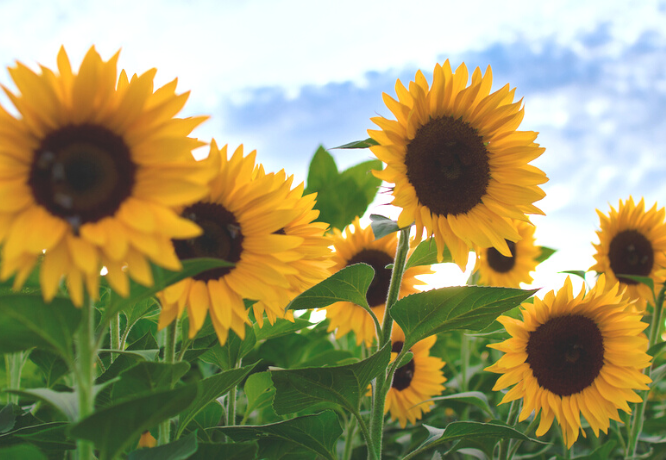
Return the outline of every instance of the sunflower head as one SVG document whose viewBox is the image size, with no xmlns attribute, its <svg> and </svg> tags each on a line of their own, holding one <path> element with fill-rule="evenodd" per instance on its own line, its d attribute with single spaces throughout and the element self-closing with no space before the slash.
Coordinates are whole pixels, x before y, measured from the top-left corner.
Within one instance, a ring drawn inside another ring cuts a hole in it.
<svg viewBox="0 0 666 460">
<path fill-rule="evenodd" d="M 331 271 L 336 272 L 350 265 L 361 263 L 366 263 L 374 268 L 375 274 L 367 293 L 367 301 L 376 317 L 381 322 L 385 312 L 385 303 L 388 292 L 392 271 L 386 266 L 394 262 L 398 242 L 396 232 L 376 240 L 370 226 L 362 228 L 358 216 L 351 225 L 347 227 L 343 233 L 333 228 L 332 243 L 335 249 L 333 256 L 334 265 Z M 337 302 L 326 308 L 326 316 L 330 321 L 329 332 L 337 329 L 335 337 L 339 338 L 351 331 L 355 333 L 357 344 L 364 342 L 369 347 L 376 336 L 375 325 L 369 313 L 361 307 L 349 302 Z M 418 291 L 415 286 L 426 284 L 415 276 L 433 273 L 429 266 L 416 266 L 405 270 L 400 289 L 400 298 Z"/>
<path fill-rule="evenodd" d="M 410 361 L 397 369 L 386 398 L 385 413 L 390 411 L 392 420 L 398 420 L 403 429 L 408 421 L 413 424 L 432 408 L 434 404 L 428 400 L 442 393 L 445 388 L 443 384 L 446 380 L 442 371 L 445 364 L 442 360 L 436 357 L 430 356 L 430 350 L 436 341 L 436 336 L 430 336 L 412 346 L 410 351 L 414 355 Z M 405 341 L 405 337 L 403 332 L 395 322 L 392 331 L 392 350 L 391 361 L 394 361 L 402 349 Z"/>
<path fill-rule="evenodd" d="M 99 270 L 105 265 L 109 283 L 120 295 L 127 295 L 129 288 L 127 274 L 140 283 L 150 286 L 153 281 L 149 261 L 173 270 L 181 268 L 171 246 L 170 239 L 195 237 L 201 231 L 195 224 L 178 216 L 173 208 L 191 203 L 205 196 L 210 175 L 208 162 L 195 162 L 191 150 L 204 144 L 187 136 L 205 117 L 184 119 L 174 118 L 186 102 L 189 93 L 176 95 L 176 80 L 154 91 L 155 69 L 130 79 L 124 71 L 117 75 L 118 53 L 105 62 L 92 47 L 85 56 L 78 72 L 73 70 L 64 48 L 58 53 L 57 72 L 42 66 L 37 73 L 19 62 L 9 70 L 18 92 L 5 91 L 17 114 L 16 118 L 0 106 L 0 240 L 3 244 L 1 278 L 6 279 L 15 274 L 15 287 L 20 287 L 41 256 L 40 280 L 45 301 L 50 301 L 56 293 L 60 279 L 64 274 L 72 301 L 77 305 L 83 304 L 83 283 L 92 297 L 98 297 Z"/>
<path fill-rule="evenodd" d="M 643 331 L 647 326 L 638 314 L 632 312 L 620 284 L 616 282 L 607 287 L 607 278 L 602 273 L 595 287 L 585 294 L 584 285 L 578 296 L 574 295 L 571 280 L 567 278 L 564 287 L 556 293 L 551 290 L 542 300 L 535 298 L 533 304 L 522 304 L 522 321 L 504 316 L 497 318 L 511 336 L 507 341 L 489 346 L 505 353 L 498 361 L 485 370 L 501 374 L 493 389 L 501 390 L 514 385 L 502 399 L 503 403 L 523 398 L 523 406 L 518 420 L 523 421 L 533 412 L 542 416 L 536 434 L 540 436 L 547 432 L 556 417 L 569 448 L 575 442 L 581 429 L 580 414 L 584 416 L 597 437 L 602 430 L 606 434 L 611 420 L 620 421 L 618 409 L 631 412 L 627 402 L 640 402 L 641 398 L 632 390 L 646 390 L 651 380 L 641 371 L 651 363 L 651 357 L 647 354 L 648 340 Z"/>
<path fill-rule="evenodd" d="M 489 286 L 519 288 L 521 283 L 531 284 L 533 279 L 530 273 L 535 270 L 538 264 L 537 259 L 541 251 L 535 244 L 534 233 L 535 228 L 530 222 L 515 221 L 516 227 L 521 238 L 518 242 L 507 241 L 512 257 L 507 257 L 503 255 L 493 247 L 487 248 L 477 248 L 476 252 L 477 256 L 475 271 L 478 271 L 480 284 Z"/>
<path fill-rule="evenodd" d="M 655 286 L 661 285 L 666 279 L 666 273 L 662 270 L 666 265 L 666 226 L 664 222 L 665 212 L 664 208 L 658 209 L 656 204 L 646 212 L 643 198 L 638 204 L 634 204 L 634 198 L 630 197 L 626 202 L 620 201 L 617 211 L 612 206 L 608 216 L 597 210 L 600 220 L 600 231 L 596 232 L 600 243 L 594 245 L 596 252 L 594 256 L 596 263 L 589 269 L 605 274 L 611 284 L 617 280 L 625 287 L 629 298 L 636 300 L 635 306 L 640 312 L 645 310 L 646 302 L 653 301 L 654 293 L 644 284 L 620 275 L 633 275 L 653 278 Z"/>
<path fill-rule="evenodd" d="M 453 73 L 447 59 L 443 66 L 436 65 L 431 88 L 420 70 L 407 89 L 399 80 L 396 84 L 397 100 L 384 93 L 384 101 L 397 120 L 376 117 L 371 120 L 381 129 L 367 131 L 379 145 L 370 148 L 387 166 L 383 171 L 373 171 L 376 176 L 395 185 L 393 189 L 393 205 L 403 208 L 397 223 L 403 228 L 416 222 L 417 238 L 421 238 L 424 232 L 435 237 L 440 255 L 446 246 L 461 269 L 465 268 L 470 247 L 493 247 L 506 257 L 512 256 L 507 241 L 516 242 L 521 238 L 509 219 L 528 220 L 526 214 L 543 214 L 533 203 L 546 196 L 538 186 L 548 180 L 544 173 L 528 163 L 542 154 L 544 150 L 535 141 L 537 133 L 516 131 L 523 118 L 522 101 L 513 102 L 515 90 L 510 90 L 508 85 L 491 94 L 492 74 L 489 66 L 484 75 L 476 68 L 468 85 L 468 72 L 464 63 Z"/>
</svg>

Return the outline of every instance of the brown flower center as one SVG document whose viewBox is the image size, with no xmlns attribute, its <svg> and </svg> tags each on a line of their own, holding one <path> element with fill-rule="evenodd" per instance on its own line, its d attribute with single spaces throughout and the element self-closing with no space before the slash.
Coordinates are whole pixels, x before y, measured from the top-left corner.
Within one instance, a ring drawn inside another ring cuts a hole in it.
<svg viewBox="0 0 666 460">
<path fill-rule="evenodd" d="M 490 170 L 486 146 L 476 130 L 464 121 L 447 116 L 430 120 L 417 131 L 414 139 L 408 144 L 405 159 L 408 179 L 414 188 L 419 202 L 430 209 L 433 213 L 446 216 L 450 214 L 455 215 L 466 213 L 479 204 L 486 191 L 490 177 Z"/>
<path fill-rule="evenodd" d="M 28 182 L 36 202 L 45 208 L 52 214 L 68 221 L 76 233 L 84 223 L 95 222 L 105 217 L 114 215 L 124 201 L 132 194 L 137 166 L 132 160 L 130 150 L 122 138 L 104 127 L 90 124 L 65 126 L 47 135 L 34 153 Z"/>
<path fill-rule="evenodd" d="M 516 249 L 516 245 L 513 241 L 506 240 L 506 242 L 512 255 L 511 257 L 507 257 L 501 254 L 498 250 L 493 247 L 487 249 L 487 261 L 489 265 L 495 272 L 502 273 L 509 272 L 515 265 Z"/>
<path fill-rule="evenodd" d="M 568 396 L 579 392 L 590 386 L 598 376 L 604 362 L 604 347 L 603 338 L 598 326 L 592 319 L 581 315 L 567 315 L 549 319 L 530 334 L 526 350 L 528 357 L 526 362 L 530 365 L 534 376 L 540 386 L 559 396 Z"/>
<path fill-rule="evenodd" d="M 624 275 L 649 276 L 652 270 L 654 262 L 654 253 L 652 245 L 647 238 L 636 230 L 626 230 L 617 234 L 612 240 L 610 244 L 609 253 L 610 264 L 611 268 L 616 275 Z M 626 284 L 634 285 L 639 282 L 618 276 L 621 281 Z"/>
<path fill-rule="evenodd" d="M 379 250 L 369 249 L 364 249 L 358 253 L 348 261 L 347 266 L 359 263 L 365 263 L 369 265 L 374 269 L 375 273 L 374 277 L 369 287 L 366 298 L 370 307 L 376 307 L 385 303 L 389 288 L 392 270 L 384 268 L 388 265 L 393 263 L 393 258 L 384 252 Z"/>
<path fill-rule="evenodd" d="M 197 224 L 203 229 L 203 234 L 196 238 L 185 240 L 173 240 L 176 253 L 180 260 L 205 257 L 220 259 L 235 263 L 241 259 L 243 236 L 240 226 L 232 213 L 219 204 L 200 202 L 186 208 L 181 215 Z M 221 278 L 230 272 L 234 267 L 222 267 L 203 272 L 193 277 L 194 279 L 204 281 Z"/>
<path fill-rule="evenodd" d="M 409 387 L 413 379 L 415 370 L 414 359 L 397 369 L 394 375 L 391 386 L 399 391 L 401 391 Z M 392 351 L 396 353 L 400 353 L 405 342 L 399 341 L 392 344 Z"/>
</svg>

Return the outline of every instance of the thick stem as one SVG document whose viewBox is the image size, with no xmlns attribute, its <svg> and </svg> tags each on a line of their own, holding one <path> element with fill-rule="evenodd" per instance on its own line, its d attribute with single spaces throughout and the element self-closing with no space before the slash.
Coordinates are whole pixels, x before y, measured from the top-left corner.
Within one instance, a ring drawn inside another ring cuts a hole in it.
<svg viewBox="0 0 666 460">
<path fill-rule="evenodd" d="M 230 391 L 227 398 L 228 399 L 227 404 L 227 426 L 234 426 L 236 419 L 236 413 L 237 391 L 237 386 L 234 386 Z"/>
<path fill-rule="evenodd" d="M 76 335 L 77 355 L 76 367 L 75 365 L 77 385 L 79 408 L 79 412 L 77 421 L 81 421 L 94 412 L 94 396 L 93 389 L 95 374 L 94 365 L 97 355 L 94 319 L 95 308 L 93 299 L 89 298 L 82 308 L 82 314 L 81 323 Z M 94 445 L 91 441 L 83 440 L 77 440 L 77 446 L 78 460 L 90 460 L 94 458 Z"/>
<path fill-rule="evenodd" d="M 178 324 L 178 320 L 177 318 L 167 326 L 165 330 L 165 349 L 163 362 L 168 363 L 175 363 L 175 350 Z M 168 419 L 160 423 L 159 428 L 158 445 L 164 445 L 169 443 L 171 434 L 170 431 L 170 420 Z"/>
<path fill-rule="evenodd" d="M 110 346 L 111 350 L 120 350 L 120 313 L 118 313 L 111 319 L 110 330 Z M 112 363 L 114 360 L 114 353 L 110 353 L 110 359 Z"/>
<path fill-rule="evenodd" d="M 519 411 L 519 402 L 515 400 L 512 401 L 510 406 L 509 411 L 507 418 L 507 425 L 513 427 L 516 423 Z M 499 460 L 507 460 L 508 451 L 509 447 L 509 439 L 502 439 L 500 443 Z"/>
<path fill-rule="evenodd" d="M 382 373 L 377 377 L 373 386 L 373 393 L 370 426 L 368 449 L 369 459 L 377 459 L 381 458 L 385 403 L 387 393 L 391 383 L 395 366 L 391 366 L 392 371 L 388 373 Z M 397 248 L 387 297 L 382 329 L 379 344 L 379 349 L 391 341 L 392 319 L 390 315 L 390 309 L 398 299 L 402 278 L 409 249 L 409 238 L 410 228 L 401 229 Z"/>
<path fill-rule="evenodd" d="M 625 453 L 625 459 L 630 459 L 636 457 L 638 442 L 638 438 L 641 433 L 643 428 L 645 411 L 650 389 L 639 392 L 643 402 L 638 404 L 637 409 L 634 415 Z M 659 332 L 661 328 L 661 321 L 663 310 L 664 297 L 666 292 L 666 285 L 664 283 L 655 302 L 654 313 L 652 319 L 649 336 L 649 342 L 648 349 L 655 345 L 659 337 Z M 652 365 L 645 369 L 645 375 L 650 376 Z"/>
</svg>

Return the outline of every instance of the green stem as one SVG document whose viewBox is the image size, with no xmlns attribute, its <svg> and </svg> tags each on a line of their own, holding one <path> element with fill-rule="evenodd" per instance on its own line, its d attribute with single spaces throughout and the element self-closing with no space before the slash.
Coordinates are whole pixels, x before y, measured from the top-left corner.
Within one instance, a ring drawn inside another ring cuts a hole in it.
<svg viewBox="0 0 666 460">
<path fill-rule="evenodd" d="M 228 396 L 227 407 L 227 426 L 234 426 L 236 423 L 236 414 L 237 392 L 237 385 L 234 385 L 230 391 Z M 239 359 L 237 363 L 235 363 L 234 367 L 235 369 L 240 368 L 242 360 L 243 359 Z"/>
<path fill-rule="evenodd" d="M 25 352 L 17 352 L 15 353 L 9 353 L 5 355 L 5 360 L 7 380 L 7 388 L 16 390 L 20 389 L 21 375 L 26 356 Z M 8 403 L 19 404 L 19 395 L 8 393 Z"/>
<path fill-rule="evenodd" d="M 389 373 L 382 373 L 377 377 L 373 386 L 373 391 L 368 448 L 369 459 L 377 460 L 381 458 L 384 415 L 386 396 L 392 380 L 395 367 L 391 365 Z M 400 230 L 398 243 L 386 302 L 386 306 L 379 343 L 379 349 L 391 341 L 392 321 L 389 310 L 398 299 L 401 282 L 409 249 L 409 239 L 410 227 Z M 363 425 L 359 424 L 363 430 Z"/>
<path fill-rule="evenodd" d="M 537 429 L 538 423 L 538 419 L 539 419 L 536 415 L 532 421 L 524 432 L 525 436 L 530 436 L 533 430 Z M 516 440 L 516 441 L 511 448 L 506 460 L 511 460 L 517 451 L 520 446 L 523 442 L 522 440 Z"/>
<path fill-rule="evenodd" d="M 76 374 L 79 408 L 79 412 L 77 422 L 83 420 L 94 412 L 94 397 L 93 388 L 95 375 L 94 366 L 97 354 L 95 334 L 94 319 L 95 308 L 93 298 L 88 298 L 81 310 L 82 314 L 81 323 L 76 335 L 77 355 L 77 360 L 75 368 Z M 83 440 L 77 440 L 77 446 L 78 460 L 91 460 L 95 457 L 93 453 L 94 445 L 91 441 Z"/>
<path fill-rule="evenodd" d="M 461 340 L 461 380 L 460 391 L 464 392 L 468 391 L 468 385 L 467 376 L 469 364 L 469 338 L 463 330 Z"/>
<path fill-rule="evenodd" d="M 110 349 L 115 350 L 120 350 L 120 313 L 118 313 L 111 319 L 110 330 Z M 110 361 L 113 362 L 114 360 L 114 354 L 110 352 Z"/>
<path fill-rule="evenodd" d="M 178 317 L 165 328 L 165 348 L 163 362 L 166 363 L 175 363 L 175 350 L 178 326 Z M 171 435 L 170 430 L 171 427 L 170 418 L 160 423 L 159 428 L 158 445 L 164 445 L 169 443 Z"/>
<path fill-rule="evenodd" d="M 371 444 L 371 436 L 366 423 L 358 412 L 353 414 L 358 423 L 358 427 L 360 428 L 363 438 L 365 442 L 368 447 L 368 458 L 371 460 L 380 460 L 380 456 L 377 456 L 374 451 L 370 448 Z"/>
<path fill-rule="evenodd" d="M 507 425 L 511 426 L 511 427 L 515 426 L 519 411 L 519 402 L 515 400 L 512 401 L 510 406 L 509 411 L 507 418 Z M 502 439 L 500 443 L 499 460 L 507 460 L 509 444 L 509 439 Z"/>
<path fill-rule="evenodd" d="M 644 416 L 650 389 L 640 392 L 642 402 L 638 404 L 637 409 L 634 415 L 625 453 L 625 459 L 630 459 L 636 457 L 638 442 L 638 438 L 642 431 L 644 422 Z M 659 332 L 661 328 L 661 321 L 663 309 L 664 298 L 666 291 L 666 283 L 662 287 L 656 300 L 650 329 L 648 349 L 655 345 L 659 337 Z M 645 374 L 649 377 L 651 373 L 651 365 L 645 370 Z"/>
<path fill-rule="evenodd" d="M 347 432 L 345 440 L 345 447 L 343 456 L 343 460 L 349 460 L 351 457 L 352 449 L 353 451 L 354 435 L 357 427 L 356 418 L 351 418 L 347 425 Z"/>
</svg>

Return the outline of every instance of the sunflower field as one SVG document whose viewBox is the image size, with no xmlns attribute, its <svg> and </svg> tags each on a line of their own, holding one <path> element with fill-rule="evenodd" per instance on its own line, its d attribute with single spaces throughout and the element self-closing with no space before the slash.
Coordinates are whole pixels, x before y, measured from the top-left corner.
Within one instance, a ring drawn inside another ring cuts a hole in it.
<svg viewBox="0 0 666 460">
<path fill-rule="evenodd" d="M 629 196 L 600 214 L 594 266 L 573 268 L 559 290 L 520 289 L 533 283 L 532 272 L 556 250 L 537 245 L 530 216 L 539 215 L 546 174 L 530 163 L 544 153 L 535 132 L 519 130 L 525 107 L 509 84 L 493 90 L 492 71 L 436 64 L 430 84 L 420 70 L 406 87 L 399 79 L 393 93 L 382 95 L 392 118 L 375 117 L 367 139 L 340 146 L 374 158 L 340 171 L 328 150 L 320 146 L 312 158 L 306 183 L 298 185 L 287 171 L 268 172 L 256 160 L 256 152 L 190 136 L 207 117 L 177 118 L 190 94 L 177 92 L 177 81 L 154 88 L 155 69 L 131 77 L 117 68 L 118 53 L 105 61 L 92 47 L 77 69 L 62 48 L 55 69 L 17 64 L 8 70 L 16 88 L 4 88 L 9 104 L 0 107 L 0 347 L 5 359 L 1 369 L 0 458 L 25 460 L 392 459 L 666 459 L 666 392 L 662 310 L 666 288 L 666 212 Z M 473 269 L 466 286 L 432 288 L 426 281 L 444 264 Z M 378 192 L 390 195 L 400 217 L 390 220 L 374 202 Z M 209 153 L 200 161 L 192 154 L 203 147 Z"/>
</svg>

